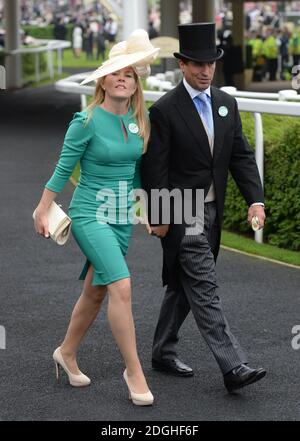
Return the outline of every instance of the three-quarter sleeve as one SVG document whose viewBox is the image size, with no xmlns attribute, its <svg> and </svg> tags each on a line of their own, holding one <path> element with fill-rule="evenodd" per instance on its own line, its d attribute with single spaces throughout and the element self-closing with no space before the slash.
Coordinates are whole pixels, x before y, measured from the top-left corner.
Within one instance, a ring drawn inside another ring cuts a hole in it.
<svg viewBox="0 0 300 441">
<path fill-rule="evenodd" d="M 94 124 L 91 118 L 86 124 L 86 112 L 77 112 L 70 123 L 64 139 L 64 141 L 60 156 L 52 176 L 45 185 L 45 188 L 57 193 L 61 192 L 72 173 L 77 163 L 84 154 L 89 142 L 94 134 Z"/>
<path fill-rule="evenodd" d="M 135 165 L 135 172 L 133 180 L 133 188 L 141 188 L 141 179 L 140 170 L 141 162 L 141 158 L 138 158 Z"/>
</svg>

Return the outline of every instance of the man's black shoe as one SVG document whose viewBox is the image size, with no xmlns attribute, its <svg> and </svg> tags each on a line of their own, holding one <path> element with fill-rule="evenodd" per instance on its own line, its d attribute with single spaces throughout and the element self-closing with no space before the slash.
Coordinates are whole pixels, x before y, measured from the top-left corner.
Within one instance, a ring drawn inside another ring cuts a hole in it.
<svg viewBox="0 0 300 441">
<path fill-rule="evenodd" d="M 228 373 L 224 375 L 224 382 L 225 386 L 230 393 L 236 390 L 253 383 L 261 379 L 266 375 L 266 371 L 262 368 L 257 369 L 253 369 L 244 364 L 240 365 Z"/>
<path fill-rule="evenodd" d="M 182 362 L 177 358 L 173 359 L 166 359 L 159 361 L 159 362 L 153 359 L 152 360 L 152 365 L 153 369 L 164 372 L 170 375 L 186 377 L 189 377 L 194 375 L 193 369 L 188 366 Z"/>
</svg>

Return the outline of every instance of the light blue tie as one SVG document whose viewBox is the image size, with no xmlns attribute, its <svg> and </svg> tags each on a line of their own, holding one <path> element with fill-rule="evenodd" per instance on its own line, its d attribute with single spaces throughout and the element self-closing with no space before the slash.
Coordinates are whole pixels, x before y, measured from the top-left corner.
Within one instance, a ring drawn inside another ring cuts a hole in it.
<svg viewBox="0 0 300 441">
<path fill-rule="evenodd" d="M 213 137 L 214 133 L 213 117 L 210 97 L 205 93 L 201 93 L 193 99 L 194 102 L 198 112 L 205 124 L 210 137 L 211 138 Z"/>
</svg>

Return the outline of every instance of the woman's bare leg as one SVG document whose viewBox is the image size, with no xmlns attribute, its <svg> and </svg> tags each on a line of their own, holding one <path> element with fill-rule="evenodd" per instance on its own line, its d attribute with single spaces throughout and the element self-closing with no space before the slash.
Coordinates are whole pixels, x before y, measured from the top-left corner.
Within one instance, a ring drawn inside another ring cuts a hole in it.
<svg viewBox="0 0 300 441">
<path fill-rule="evenodd" d="M 80 372 L 77 365 L 76 358 L 77 350 L 83 338 L 96 317 L 99 311 L 106 294 L 107 290 L 106 286 L 92 286 L 93 269 L 92 265 L 90 265 L 86 276 L 82 292 L 73 310 L 67 332 L 63 342 L 61 345 L 61 353 L 66 364 L 71 373 L 75 374 L 79 374 Z"/>
<path fill-rule="evenodd" d="M 130 387 L 133 392 L 142 394 L 148 392 L 149 389 L 146 382 L 140 362 L 138 357 L 136 344 L 135 329 L 132 315 L 131 300 L 131 288 L 130 279 L 128 278 L 113 283 L 107 286 L 109 295 L 108 300 L 108 319 L 114 337 L 120 350 L 125 362 Z"/>
</svg>

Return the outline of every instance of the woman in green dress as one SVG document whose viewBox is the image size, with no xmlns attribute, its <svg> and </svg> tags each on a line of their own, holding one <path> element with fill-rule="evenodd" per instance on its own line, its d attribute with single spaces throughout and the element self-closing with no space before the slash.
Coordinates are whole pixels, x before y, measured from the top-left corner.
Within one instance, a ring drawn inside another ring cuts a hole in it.
<svg viewBox="0 0 300 441">
<path fill-rule="evenodd" d="M 64 187 L 79 160 L 81 171 L 80 179 L 72 198 L 68 213 L 72 220 L 72 232 L 77 243 L 86 257 L 86 262 L 79 278 L 84 280 L 83 290 L 74 308 L 66 335 L 62 343 L 54 352 L 53 356 L 58 377 L 60 366 L 67 373 L 71 386 L 88 386 L 91 380 L 79 370 L 76 360 L 77 351 L 80 343 L 99 311 L 104 298 L 108 292 L 108 319 L 114 337 L 123 357 L 126 367 L 123 376 L 129 390 L 129 396 L 135 405 L 148 405 L 153 403 L 153 396 L 148 387 L 137 353 L 134 324 L 131 307 L 131 292 L 130 275 L 126 264 L 125 257 L 132 230 L 132 189 L 139 186 L 139 161 L 146 148 L 150 130 L 139 78 L 149 74 L 149 65 L 159 51 L 151 45 L 146 31 L 137 30 L 125 41 L 117 44 L 111 49 L 108 60 L 82 83 L 96 80 L 96 87 L 93 101 L 86 111 L 76 113 L 68 128 L 59 160 L 52 176 L 46 184 L 40 201 L 36 209 L 35 224 L 35 231 L 45 237 L 49 237 L 47 210 L 56 196 Z"/>
</svg>

